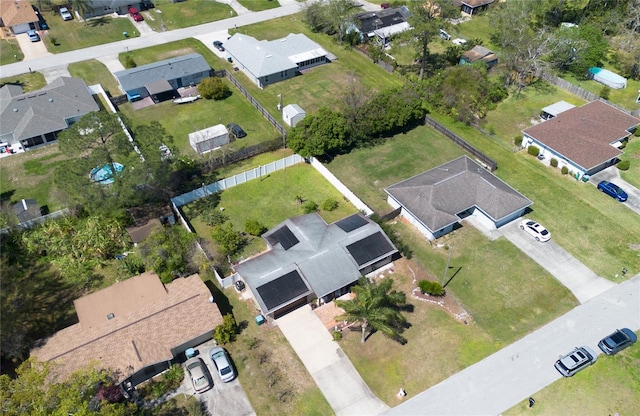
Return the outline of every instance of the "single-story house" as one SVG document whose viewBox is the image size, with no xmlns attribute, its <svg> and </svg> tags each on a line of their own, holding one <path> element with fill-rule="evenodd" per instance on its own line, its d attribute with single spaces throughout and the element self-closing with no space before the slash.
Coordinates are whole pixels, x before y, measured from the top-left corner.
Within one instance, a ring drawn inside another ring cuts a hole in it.
<svg viewBox="0 0 640 416">
<path fill-rule="evenodd" d="M 156 274 L 146 272 L 75 300 L 74 304 L 79 322 L 61 330 L 48 338 L 40 340 L 31 351 L 31 356 L 42 362 L 56 362 L 55 371 L 64 377 L 96 360 L 102 368 L 111 368 L 119 377 L 118 382 L 129 381 L 134 386 L 166 370 L 184 351 L 210 339 L 216 326 L 222 323 L 222 316 L 207 287 L 197 274 L 175 280 L 164 285 Z"/>
<path fill-rule="evenodd" d="M 620 149 L 639 125 L 640 120 L 602 101 L 598 100 L 586 104 L 580 107 L 571 108 L 560 113 L 555 117 L 538 124 L 523 131 L 522 147 L 526 148 L 533 145 L 539 148 L 541 158 L 546 159 L 555 158 L 558 162 L 558 168 L 566 167 L 578 179 L 585 175 L 591 175 L 617 162 L 619 156 L 623 153 Z"/>
<path fill-rule="evenodd" d="M 291 127 L 295 127 L 297 123 L 301 121 L 306 115 L 306 113 L 301 107 L 296 104 L 291 104 L 283 107 L 283 119 L 284 123 L 285 123 Z"/>
<path fill-rule="evenodd" d="M 39 18 L 31 4 L 28 0 L 0 0 L 0 27 L 6 27 L 10 29 L 11 33 L 15 35 L 27 32 L 27 31 L 40 28 L 39 23 Z"/>
<path fill-rule="evenodd" d="M 382 46 L 388 46 L 391 42 L 391 38 L 396 35 L 412 28 L 408 22 L 403 22 L 398 24 L 378 29 L 373 32 L 376 39 L 378 43 Z"/>
<path fill-rule="evenodd" d="M 156 101 L 174 98 L 176 89 L 197 84 L 212 75 L 212 70 L 207 62 L 200 54 L 193 53 L 133 68 L 114 73 L 121 89 L 128 97 L 131 102 L 150 96 Z"/>
<path fill-rule="evenodd" d="M 541 110 L 540 117 L 543 120 L 548 120 L 555 117 L 559 114 L 570 109 L 575 108 L 575 106 L 567 102 L 563 101 L 560 101 L 545 107 Z"/>
<path fill-rule="evenodd" d="M 247 35 L 236 33 L 224 43 L 227 54 L 236 67 L 246 74 L 249 79 L 261 88 L 271 84 L 291 78 L 299 74 L 301 70 L 310 68 L 330 62 L 334 57 L 318 44 L 302 34 L 290 34 L 283 38 L 271 41 L 259 40 Z"/>
<path fill-rule="evenodd" d="M 388 195 L 387 202 L 394 208 L 401 208 L 400 215 L 411 223 L 429 240 L 438 238 L 454 230 L 465 217 L 473 216 L 489 229 L 496 229 L 523 215 L 532 202 L 479 164 L 467 156 L 463 156 L 435 168 L 393 185 L 384 190 Z"/>
<path fill-rule="evenodd" d="M 23 223 L 40 217 L 42 216 L 40 207 L 35 199 L 23 199 L 17 203 L 13 204 L 13 210 L 19 221 L 19 223 Z"/>
<path fill-rule="evenodd" d="M 10 144 L 20 144 L 25 148 L 55 141 L 59 132 L 69 127 L 87 113 L 98 111 L 99 107 L 91 92 L 83 80 L 77 78 L 61 77 L 56 79 L 41 90 L 24 93 L 20 85 L 7 84 L 0 88 L 0 142 L 6 142 Z"/>
<path fill-rule="evenodd" d="M 354 15 L 353 19 L 359 32 L 371 39 L 375 36 L 383 40 L 396 33 L 399 33 L 410 28 L 407 20 L 410 15 L 409 9 L 404 5 L 399 7 L 384 9 L 368 12 L 359 13 Z M 390 29 L 387 32 L 381 30 L 386 28 Z M 380 31 L 378 35 L 375 31 Z"/>
<path fill-rule="evenodd" d="M 128 13 L 128 9 L 132 6 L 140 10 L 146 10 L 152 2 L 148 0 L 144 1 L 120 0 L 92 0 L 87 2 L 87 11 L 84 17 L 88 18 L 110 14 L 114 14 L 123 15 Z"/>
<path fill-rule="evenodd" d="M 242 278 L 253 295 L 263 314 L 276 318 L 316 298 L 326 302 L 347 292 L 359 278 L 392 262 L 399 252 L 377 223 L 360 214 L 355 214 L 328 225 L 317 213 L 313 213 L 287 219 L 262 235 L 267 245 L 267 251 L 255 257 L 234 266 L 237 277 Z"/>
<path fill-rule="evenodd" d="M 230 142 L 229 133 L 226 127 L 222 123 L 196 132 L 189 133 L 189 140 L 190 144 L 195 151 L 200 154 L 208 152 Z"/>
<path fill-rule="evenodd" d="M 492 51 L 485 47 L 480 45 L 476 45 L 470 50 L 464 52 L 460 59 L 459 64 L 462 65 L 467 64 L 471 64 L 478 61 L 483 61 L 489 69 L 496 65 L 498 61 L 498 56 Z"/>
<path fill-rule="evenodd" d="M 461 12 L 469 15 L 473 15 L 485 10 L 495 1 L 493 0 L 453 0 L 453 3 L 455 6 L 460 8 Z"/>
</svg>

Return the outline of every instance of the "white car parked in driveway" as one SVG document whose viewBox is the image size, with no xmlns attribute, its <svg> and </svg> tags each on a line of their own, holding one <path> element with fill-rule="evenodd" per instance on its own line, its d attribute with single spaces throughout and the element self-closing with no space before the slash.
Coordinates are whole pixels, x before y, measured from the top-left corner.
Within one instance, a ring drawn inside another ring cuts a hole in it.
<svg viewBox="0 0 640 416">
<path fill-rule="evenodd" d="M 545 242 L 550 240 L 551 236 L 550 232 L 546 228 L 540 224 L 536 222 L 531 220 L 525 219 L 520 224 L 520 229 L 525 231 L 534 237 L 536 241 Z"/>
<path fill-rule="evenodd" d="M 73 19 L 73 17 L 72 15 L 66 7 L 61 7 L 59 10 L 60 15 L 64 21 L 68 21 Z"/>
</svg>

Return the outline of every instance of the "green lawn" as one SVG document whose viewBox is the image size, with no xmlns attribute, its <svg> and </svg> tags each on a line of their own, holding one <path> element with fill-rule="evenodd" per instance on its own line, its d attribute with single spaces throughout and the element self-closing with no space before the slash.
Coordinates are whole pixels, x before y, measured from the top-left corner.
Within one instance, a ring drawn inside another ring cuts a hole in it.
<svg viewBox="0 0 640 416">
<path fill-rule="evenodd" d="M 279 1 L 275 0 L 237 0 L 241 5 L 254 12 L 259 11 L 280 7 Z"/>
<path fill-rule="evenodd" d="M 627 79 L 627 87 L 622 89 L 609 89 L 609 96 L 608 101 L 629 110 L 636 110 L 640 107 L 636 102 L 640 88 L 640 81 L 631 79 Z M 571 74 L 560 74 L 560 77 L 596 95 L 600 96 L 605 85 L 593 80 L 577 80 L 576 77 Z M 605 68 L 610 70 L 615 73 L 619 73 L 616 69 L 605 65 Z"/>
<path fill-rule="evenodd" d="M 402 346 L 380 334 L 374 334 L 362 346 L 358 332 L 348 332 L 340 344 L 374 393 L 391 406 L 399 404 L 396 394 L 400 385 L 413 394 L 424 390 L 500 349 L 576 306 L 577 302 L 571 293 L 524 254 L 504 239 L 491 242 L 471 226 L 460 228 L 445 243 L 453 248 L 448 277 L 455 276 L 447 287 L 447 292 L 458 300 L 473 317 L 467 326 L 454 319 L 441 308 L 407 296 L 415 310 L 405 315 L 412 326 L 403 334 L 409 342 Z M 394 227 L 414 251 L 416 261 L 440 279 L 447 262 L 448 250 L 430 245 L 410 226 L 399 220 Z M 398 289 L 408 292 L 413 288 L 412 276 L 403 276 L 396 272 L 392 277 Z"/>
<path fill-rule="evenodd" d="M 629 143 L 624 150 L 624 154 L 621 159 L 630 161 L 630 169 L 626 171 L 620 171 L 621 177 L 626 181 L 638 188 L 640 188 L 640 137 L 632 136 Z"/>
<path fill-rule="evenodd" d="M 209 63 L 212 68 L 219 69 L 221 60 L 201 42 L 193 38 L 189 38 L 181 40 L 167 43 L 137 50 L 131 55 L 137 66 L 140 66 L 192 53 L 198 53 L 203 56 L 205 60 Z M 124 66 L 127 53 L 123 51 L 118 58 Z"/>
<path fill-rule="evenodd" d="M 258 313 L 251 302 L 242 300 L 234 288 L 229 288 L 222 292 L 213 292 L 224 313 L 232 312 L 236 321 L 244 328 L 235 342 L 225 345 L 229 352 L 238 371 L 238 377 L 257 415 L 296 415 L 321 416 L 333 414 L 333 411 L 307 371 L 283 335 L 276 326 L 267 323 L 260 326 L 255 325 L 255 317 Z M 278 396 L 286 390 L 293 393 L 280 400 Z M 210 287 L 214 285 L 211 280 Z"/>
<path fill-rule="evenodd" d="M 129 37 L 140 36 L 131 22 L 126 16 L 114 17 L 110 15 L 99 17 L 89 19 L 86 23 L 77 20 L 63 21 L 60 16 L 50 11 L 41 11 L 50 27 L 47 34 L 41 38 L 46 44 L 47 50 L 52 53 L 60 53 L 113 42 L 124 39 L 123 32 L 127 32 Z"/>
<path fill-rule="evenodd" d="M 7 65 L 16 62 L 21 61 L 24 57 L 20 49 L 16 40 L 14 39 L 9 40 L 5 39 L 0 39 L 0 65 Z"/>
<path fill-rule="evenodd" d="M 0 79 L 0 86 L 7 84 L 16 84 L 22 86 L 24 92 L 28 92 L 40 89 L 46 86 L 46 81 L 42 73 L 36 72 L 31 73 L 26 73 L 10 77 Z"/>
<path fill-rule="evenodd" d="M 156 31 L 161 32 L 164 24 L 164 30 L 171 30 L 193 26 L 233 17 L 237 15 L 231 7 L 225 4 L 214 1 L 196 1 L 174 2 L 171 0 L 157 0 L 153 2 L 156 7 L 147 11 L 141 12 L 148 25 Z"/>
<path fill-rule="evenodd" d="M 71 76 L 83 79 L 87 85 L 101 84 L 104 89 L 113 96 L 117 96 L 121 94 L 118 84 L 115 78 L 103 63 L 97 60 L 92 60 L 69 64 L 68 67 Z"/>
<path fill-rule="evenodd" d="M 529 415 L 533 416 L 542 415 L 581 415 L 585 416 L 616 415 L 636 415 L 640 406 L 640 346 L 637 344 L 613 356 L 600 355 L 597 361 L 593 366 L 578 373 L 571 378 L 562 378 L 533 395 L 536 402 L 532 408 L 528 408 L 528 399 L 524 401 L 502 414 L 506 416 Z"/>
<path fill-rule="evenodd" d="M 249 219 L 259 221 L 269 229 L 290 217 L 303 215 L 302 207 L 296 203 L 296 196 L 300 195 L 305 200 L 312 200 L 321 205 L 324 200 L 330 197 L 338 201 L 340 206 L 332 212 L 323 211 L 319 213 L 328 224 L 357 212 L 356 208 L 344 199 L 342 195 L 321 176 L 314 168 L 307 164 L 299 164 L 284 170 L 277 171 L 260 179 L 255 180 L 227 189 L 221 193 L 219 207 L 224 208 L 224 213 L 229 216 L 235 230 L 244 231 L 245 221 Z M 189 220 L 194 226 L 198 235 L 206 240 L 210 240 L 211 228 L 202 222 L 199 217 L 191 218 L 187 205 L 184 210 Z M 251 237 L 250 243 L 239 256 L 245 258 L 262 251 L 266 246 L 260 237 Z"/>
</svg>

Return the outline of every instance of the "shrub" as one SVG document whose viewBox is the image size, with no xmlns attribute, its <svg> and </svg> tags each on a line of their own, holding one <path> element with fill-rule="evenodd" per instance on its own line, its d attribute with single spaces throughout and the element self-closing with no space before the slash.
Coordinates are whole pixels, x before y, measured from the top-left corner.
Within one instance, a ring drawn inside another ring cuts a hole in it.
<svg viewBox="0 0 640 416">
<path fill-rule="evenodd" d="M 514 138 L 514 144 L 519 147 L 521 147 L 522 143 L 523 137 L 522 135 L 519 135 Z"/>
<path fill-rule="evenodd" d="M 558 160 L 555 158 L 551 158 L 550 163 L 551 166 L 555 168 L 556 167 L 558 166 Z"/>
<path fill-rule="evenodd" d="M 332 331 L 332 337 L 334 341 L 339 341 L 342 339 L 342 335 L 343 336 L 341 331 Z"/>
<path fill-rule="evenodd" d="M 232 314 L 226 314 L 223 318 L 223 323 L 215 327 L 213 338 L 220 344 L 226 344 L 235 340 L 237 332 L 237 326 L 234 318 Z"/>
<path fill-rule="evenodd" d="M 246 220 L 245 225 L 245 231 L 249 234 L 255 236 L 259 236 L 263 234 L 263 233 L 267 231 L 267 227 L 263 224 L 255 220 Z"/>
<path fill-rule="evenodd" d="M 135 276 L 144 272 L 145 270 L 145 265 L 143 259 L 137 256 L 133 255 L 128 255 L 125 259 L 120 262 L 117 268 L 128 276 L 128 277 Z"/>
<path fill-rule="evenodd" d="M 214 227 L 212 234 L 212 238 L 222 252 L 227 255 L 233 255 L 237 253 L 246 245 L 247 241 L 245 237 L 233 229 L 233 225 L 229 222 L 226 222 L 225 224 Z"/>
<path fill-rule="evenodd" d="M 605 99 L 603 100 L 608 100 L 610 96 L 611 89 L 607 86 L 603 86 L 603 88 L 601 89 L 599 94 L 601 98 Z"/>
<path fill-rule="evenodd" d="M 434 296 L 442 296 L 445 294 L 445 290 L 439 282 L 437 282 L 426 280 L 422 280 L 418 282 L 418 286 L 422 292 Z"/>
<path fill-rule="evenodd" d="M 639 127 L 635 129 L 634 136 L 636 137 L 640 137 L 640 127 Z"/>
<path fill-rule="evenodd" d="M 306 200 L 302 205 L 302 209 L 305 215 L 306 214 L 313 213 L 313 212 L 317 212 L 318 208 L 318 204 L 315 202 L 311 200 Z"/>
<path fill-rule="evenodd" d="M 128 69 L 137 67 L 137 65 L 136 63 L 131 56 L 132 55 L 126 55 L 125 59 L 124 60 L 124 67 Z"/>
<path fill-rule="evenodd" d="M 226 98 L 232 94 L 229 88 L 220 78 L 214 77 L 209 77 L 201 81 L 201 83 L 197 86 L 198 92 L 203 98 L 208 99 L 221 100 Z"/>
<path fill-rule="evenodd" d="M 568 170 L 567 166 L 563 166 L 561 169 L 561 173 L 564 175 L 568 173 Z"/>
<path fill-rule="evenodd" d="M 630 167 L 630 160 L 621 160 L 617 165 L 618 169 L 624 171 L 628 170 Z"/>
<path fill-rule="evenodd" d="M 174 364 L 162 375 L 164 383 L 167 385 L 167 389 L 172 390 L 177 389 L 180 385 L 184 377 L 184 373 L 183 369 L 180 365 Z"/>
<path fill-rule="evenodd" d="M 529 146 L 527 150 L 528 154 L 534 156 L 538 156 L 539 152 L 539 148 L 535 146 Z"/>
<path fill-rule="evenodd" d="M 327 199 L 323 201 L 321 205 L 321 209 L 325 211 L 332 211 L 338 208 L 338 201 L 332 198 L 327 198 Z"/>
<path fill-rule="evenodd" d="M 201 214 L 203 222 L 210 226 L 214 227 L 220 225 L 224 223 L 228 220 L 228 216 L 221 211 L 216 209 L 212 209 L 212 210 L 205 212 Z"/>
</svg>

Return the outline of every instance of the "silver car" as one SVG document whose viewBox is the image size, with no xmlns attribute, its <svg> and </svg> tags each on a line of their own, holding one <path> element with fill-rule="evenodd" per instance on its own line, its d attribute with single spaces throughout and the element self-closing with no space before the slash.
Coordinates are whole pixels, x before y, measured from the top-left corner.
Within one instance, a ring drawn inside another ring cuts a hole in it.
<svg viewBox="0 0 640 416">
<path fill-rule="evenodd" d="M 193 358 L 188 360 L 185 364 L 185 368 L 188 376 L 196 393 L 201 393 L 206 391 L 211 388 L 211 384 L 209 378 L 208 371 L 205 364 L 201 358 Z"/>
<path fill-rule="evenodd" d="M 225 349 L 221 347 L 213 347 L 209 353 L 211 358 L 217 370 L 221 380 L 224 382 L 228 382 L 234 379 L 236 375 L 232 365 L 231 365 L 229 357 Z"/>
<path fill-rule="evenodd" d="M 555 364 L 555 368 L 565 377 L 570 377 L 579 371 L 595 363 L 598 355 L 590 348 L 586 346 L 581 347 L 577 347 L 569 353 L 561 357 Z"/>
</svg>

